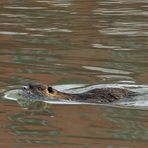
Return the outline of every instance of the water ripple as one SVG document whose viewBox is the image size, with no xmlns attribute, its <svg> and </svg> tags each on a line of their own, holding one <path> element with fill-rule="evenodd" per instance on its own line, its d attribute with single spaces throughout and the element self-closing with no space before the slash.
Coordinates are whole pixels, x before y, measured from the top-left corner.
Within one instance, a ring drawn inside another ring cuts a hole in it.
<svg viewBox="0 0 148 148">
<path fill-rule="evenodd" d="M 109 49 L 120 48 L 120 46 L 111 46 L 100 44 L 96 43 L 98 44 L 93 44 L 91 45 L 95 48 L 102 48 L 107 49 L 105 48 Z"/>
<path fill-rule="evenodd" d="M 27 35 L 29 33 L 27 33 L 23 32 L 25 33 L 21 32 L 16 32 L 4 31 L 0 31 L 0 34 L 3 35 Z"/>
<path fill-rule="evenodd" d="M 11 9 L 15 9 L 28 10 L 36 10 L 45 9 L 47 7 L 26 7 L 12 6 L 6 6 L 3 8 Z"/>
<path fill-rule="evenodd" d="M 120 27 L 116 28 L 118 27 L 114 28 L 108 28 L 100 30 L 98 31 L 101 33 L 109 35 L 125 35 L 132 36 L 130 35 L 134 36 L 132 35 L 141 36 L 142 36 L 146 33 L 139 32 L 138 30 L 134 29 L 124 28 Z"/>
<path fill-rule="evenodd" d="M 110 79 L 132 79 L 132 77 L 120 75 L 98 75 L 97 77 L 101 78 Z"/>
<path fill-rule="evenodd" d="M 128 75 L 132 73 L 133 72 L 130 72 L 121 70 L 106 68 L 99 67 L 87 66 L 83 66 L 83 68 L 90 70 L 99 71 L 107 73 L 120 74 Z"/>
<path fill-rule="evenodd" d="M 19 18 L 17 17 L 24 18 L 28 18 L 28 16 L 27 15 L 17 14 L 8 14 L 4 13 L 6 14 L 0 14 L 0 16 L 12 17 L 16 18 L 14 17 Z"/>
<path fill-rule="evenodd" d="M 73 32 L 71 30 L 67 29 L 61 29 L 54 27 L 52 28 L 26 28 L 26 30 L 33 31 L 39 31 L 52 32 Z"/>
<path fill-rule="evenodd" d="M 107 16 L 128 16 L 126 15 L 131 16 L 142 16 L 140 15 L 144 16 L 148 16 L 148 12 L 147 11 L 132 9 L 134 8 L 122 8 L 112 9 L 101 8 L 97 9 L 93 11 L 95 15 L 96 14 Z"/>
</svg>

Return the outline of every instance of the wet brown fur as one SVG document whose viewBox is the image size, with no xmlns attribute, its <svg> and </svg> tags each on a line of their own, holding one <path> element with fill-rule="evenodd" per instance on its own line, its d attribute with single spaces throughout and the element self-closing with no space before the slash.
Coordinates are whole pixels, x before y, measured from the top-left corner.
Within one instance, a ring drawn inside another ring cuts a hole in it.
<svg viewBox="0 0 148 148">
<path fill-rule="evenodd" d="M 33 94 L 48 97 L 51 99 L 61 99 L 74 101 L 90 103 L 108 103 L 124 98 L 128 97 L 134 94 L 133 93 L 133 92 L 126 90 L 128 89 L 120 88 L 98 88 L 88 91 L 78 94 L 74 94 L 61 92 L 57 90 L 42 84 L 29 84 L 27 90 L 28 91 L 29 91 Z"/>
</svg>

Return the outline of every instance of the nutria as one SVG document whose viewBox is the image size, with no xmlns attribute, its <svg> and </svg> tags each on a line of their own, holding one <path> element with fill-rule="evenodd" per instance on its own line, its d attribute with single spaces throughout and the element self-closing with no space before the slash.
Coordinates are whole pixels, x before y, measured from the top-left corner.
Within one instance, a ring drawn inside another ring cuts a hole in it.
<svg viewBox="0 0 148 148">
<path fill-rule="evenodd" d="M 86 92 L 74 94 L 69 93 L 61 92 L 55 89 L 50 86 L 49 86 L 42 84 L 29 84 L 25 86 L 21 89 L 23 90 L 21 94 L 22 95 L 30 99 L 48 100 L 49 99 L 61 99 L 65 100 L 81 102 L 90 103 L 110 103 L 118 100 L 124 98 L 130 97 L 135 92 L 128 91 L 127 89 L 121 88 L 95 88 L 97 89 L 90 90 Z"/>
</svg>

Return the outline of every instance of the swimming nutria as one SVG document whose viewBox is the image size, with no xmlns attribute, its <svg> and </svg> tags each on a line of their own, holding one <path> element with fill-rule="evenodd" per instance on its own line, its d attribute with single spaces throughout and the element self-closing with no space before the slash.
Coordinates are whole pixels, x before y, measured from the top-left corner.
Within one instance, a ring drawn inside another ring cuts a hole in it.
<svg viewBox="0 0 148 148">
<path fill-rule="evenodd" d="M 98 88 L 85 92 L 78 94 L 73 94 L 62 92 L 59 91 L 55 89 L 50 86 L 49 86 L 42 84 L 28 84 L 28 85 L 23 87 L 21 95 L 22 95 L 30 99 L 48 100 L 49 99 L 61 99 L 65 100 L 82 102 L 89 103 L 108 103 L 124 98 L 129 97 L 135 93 L 127 90 L 128 89 L 120 88 Z"/>
</svg>

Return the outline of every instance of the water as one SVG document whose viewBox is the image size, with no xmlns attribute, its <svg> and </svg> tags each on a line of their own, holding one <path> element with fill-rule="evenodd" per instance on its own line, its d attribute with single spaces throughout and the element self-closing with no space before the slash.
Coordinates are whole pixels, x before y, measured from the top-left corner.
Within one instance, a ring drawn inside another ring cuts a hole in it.
<svg viewBox="0 0 148 148">
<path fill-rule="evenodd" d="M 79 0 L 50 0 L 10 1 L 0 1 L 0 91 L 2 92 L 12 86 L 24 85 L 29 82 L 35 81 L 45 83 L 50 85 L 67 86 L 95 85 L 102 84 L 143 85 L 148 85 L 148 79 L 147 74 L 148 72 L 148 30 L 148 10 L 147 12 L 148 2 L 145 0 L 139 0 L 135 1 L 131 0 L 126 1 L 122 0 L 102 0 L 85 1 Z M 54 105 L 38 104 L 34 110 L 24 109 L 15 101 L 3 99 L 1 93 L 0 106 L 0 115 L 1 124 L 0 133 L 1 147 L 13 147 L 17 148 L 30 147 L 56 147 L 71 148 L 75 147 L 80 148 L 96 147 L 107 148 L 146 148 L 148 145 L 148 114 L 145 108 L 138 109 L 103 106 L 79 105 Z"/>
</svg>

